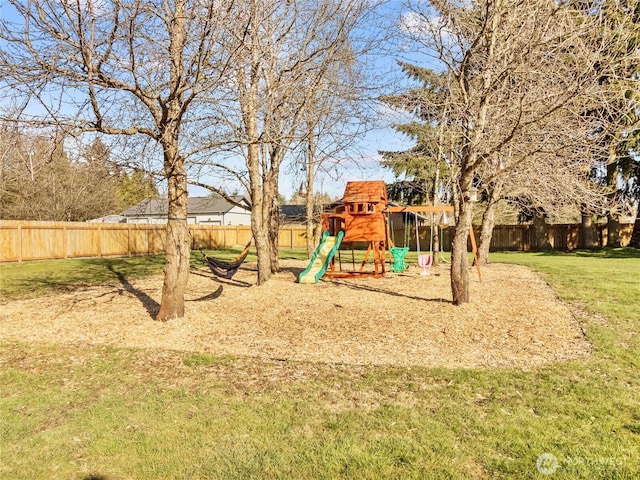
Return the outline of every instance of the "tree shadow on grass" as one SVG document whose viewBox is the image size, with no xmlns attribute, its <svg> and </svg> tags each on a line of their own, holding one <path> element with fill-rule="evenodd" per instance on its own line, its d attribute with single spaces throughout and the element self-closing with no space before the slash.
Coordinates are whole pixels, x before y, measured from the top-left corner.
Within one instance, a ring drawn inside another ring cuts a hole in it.
<svg viewBox="0 0 640 480">
<path fill-rule="evenodd" d="M 190 272 L 191 275 L 199 276 L 204 278 L 208 278 L 215 282 L 225 285 L 243 287 L 245 288 L 253 286 L 251 283 L 236 279 L 227 279 L 218 277 L 204 269 L 192 269 Z M 253 269 L 241 267 L 241 270 L 251 270 Z"/>
<path fill-rule="evenodd" d="M 537 252 L 537 255 L 542 256 L 572 256 L 582 258 L 616 259 L 640 258 L 640 249 L 629 247 L 621 247 L 617 248 L 606 248 L 590 250 L 575 250 L 567 252 L 551 250 L 545 250 Z"/>
<path fill-rule="evenodd" d="M 136 288 L 130 283 L 122 272 L 116 271 L 112 264 L 107 267 L 120 282 L 125 290 L 135 296 L 142 304 L 152 318 L 155 318 L 158 313 L 160 308 L 160 304 L 146 293 L 143 291 Z"/>
<path fill-rule="evenodd" d="M 575 254 L 578 257 L 607 258 L 608 259 L 617 259 L 640 258 L 640 250 L 632 247 L 622 247 L 620 248 L 606 248 L 594 251 L 582 250 L 576 251 Z"/>
</svg>

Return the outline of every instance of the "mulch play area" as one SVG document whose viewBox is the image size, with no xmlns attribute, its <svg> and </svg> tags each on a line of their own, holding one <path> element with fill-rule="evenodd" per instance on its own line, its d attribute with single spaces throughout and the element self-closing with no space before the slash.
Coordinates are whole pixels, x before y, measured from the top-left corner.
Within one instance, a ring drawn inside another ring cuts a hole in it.
<svg viewBox="0 0 640 480">
<path fill-rule="evenodd" d="M 314 285 L 301 285 L 295 282 L 296 276 L 307 264 L 301 261 L 287 260 L 280 263 L 284 270 L 264 286 L 256 287 L 255 264 L 246 263 L 231 281 L 215 281 L 205 268 L 191 273 L 186 317 L 165 323 L 156 322 L 151 317 L 157 312 L 162 286 L 162 275 L 122 283 L 116 282 L 38 298 L 3 302 L 0 317 L 0 340 L 81 345 L 105 344 L 121 347 L 173 350 L 273 359 L 332 363 L 448 367 L 513 367 L 526 369 L 588 354 L 590 346 L 572 312 L 536 274 L 526 267 L 494 264 L 484 268 L 482 284 L 471 271 L 471 303 L 458 307 L 451 305 L 449 270 L 447 264 L 432 269 L 429 276 L 422 277 L 417 269 L 380 278 L 326 280 Z"/>
</svg>

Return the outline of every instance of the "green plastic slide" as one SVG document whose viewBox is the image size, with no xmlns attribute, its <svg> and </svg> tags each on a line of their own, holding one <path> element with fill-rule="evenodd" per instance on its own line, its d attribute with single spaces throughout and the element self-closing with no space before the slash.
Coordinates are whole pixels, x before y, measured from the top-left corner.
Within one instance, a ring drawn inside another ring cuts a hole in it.
<svg viewBox="0 0 640 480">
<path fill-rule="evenodd" d="M 319 244 L 311 258 L 308 266 L 304 271 L 300 273 L 298 280 L 300 284 L 314 284 L 318 282 L 320 278 L 324 275 L 332 258 L 339 247 L 345 232 L 339 232 L 337 236 L 330 236 L 328 231 L 324 231 Z"/>
</svg>

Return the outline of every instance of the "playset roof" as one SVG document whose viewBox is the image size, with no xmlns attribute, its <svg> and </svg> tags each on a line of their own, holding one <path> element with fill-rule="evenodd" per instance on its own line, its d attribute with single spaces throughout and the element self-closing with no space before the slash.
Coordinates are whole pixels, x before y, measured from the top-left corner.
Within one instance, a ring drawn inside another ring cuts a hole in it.
<svg viewBox="0 0 640 480">
<path fill-rule="evenodd" d="M 343 203 L 382 203 L 386 205 L 388 201 L 386 186 L 384 181 L 355 181 L 347 183 L 343 198 Z"/>
</svg>

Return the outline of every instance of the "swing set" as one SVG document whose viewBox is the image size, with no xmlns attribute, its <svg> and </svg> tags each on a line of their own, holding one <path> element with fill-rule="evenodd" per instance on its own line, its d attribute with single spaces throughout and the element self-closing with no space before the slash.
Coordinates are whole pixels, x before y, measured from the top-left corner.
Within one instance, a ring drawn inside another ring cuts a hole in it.
<svg viewBox="0 0 640 480">
<path fill-rule="evenodd" d="M 406 255 L 410 249 L 409 245 L 411 238 L 411 218 L 410 213 L 413 213 L 415 229 L 415 237 L 418 265 L 422 270 L 421 275 L 428 275 L 434 259 L 433 242 L 433 235 L 429 235 L 429 253 L 421 253 L 420 237 L 419 232 L 419 215 L 417 209 L 421 213 L 429 213 L 430 223 L 430 232 L 433 232 L 434 223 L 434 214 L 441 213 L 440 219 L 438 224 L 442 226 L 448 224 L 447 212 L 453 211 L 453 207 L 445 206 L 400 207 L 395 205 L 387 207 L 388 219 L 391 239 L 390 240 L 391 247 L 389 249 L 393 257 L 393 265 L 392 269 L 396 274 L 405 271 L 408 267 L 404 261 Z M 392 213 L 400 212 L 404 213 L 404 227 L 403 246 L 400 247 L 395 244 L 395 232 L 393 226 Z"/>
<path fill-rule="evenodd" d="M 390 233 L 390 251 L 393 258 L 393 264 L 392 269 L 396 274 L 407 270 L 408 267 L 403 260 L 410 249 L 411 233 L 411 219 L 409 211 L 404 211 L 404 216 L 403 220 L 404 228 L 404 233 L 402 247 L 397 246 L 394 229 L 392 212 L 387 209 L 388 213 L 388 222 Z M 429 213 L 430 221 L 429 254 L 422 254 L 421 250 L 419 230 L 419 217 L 418 213 L 413 212 L 413 217 L 415 220 L 415 236 L 418 265 L 422 270 L 422 275 L 429 275 L 428 270 L 435 260 L 433 246 L 433 229 L 436 224 L 434 220 L 434 212 Z M 449 222 L 447 210 L 442 212 L 437 223 L 440 228 L 440 246 L 443 242 L 442 227 L 447 226 Z M 444 261 L 439 251 L 440 261 Z"/>
</svg>

